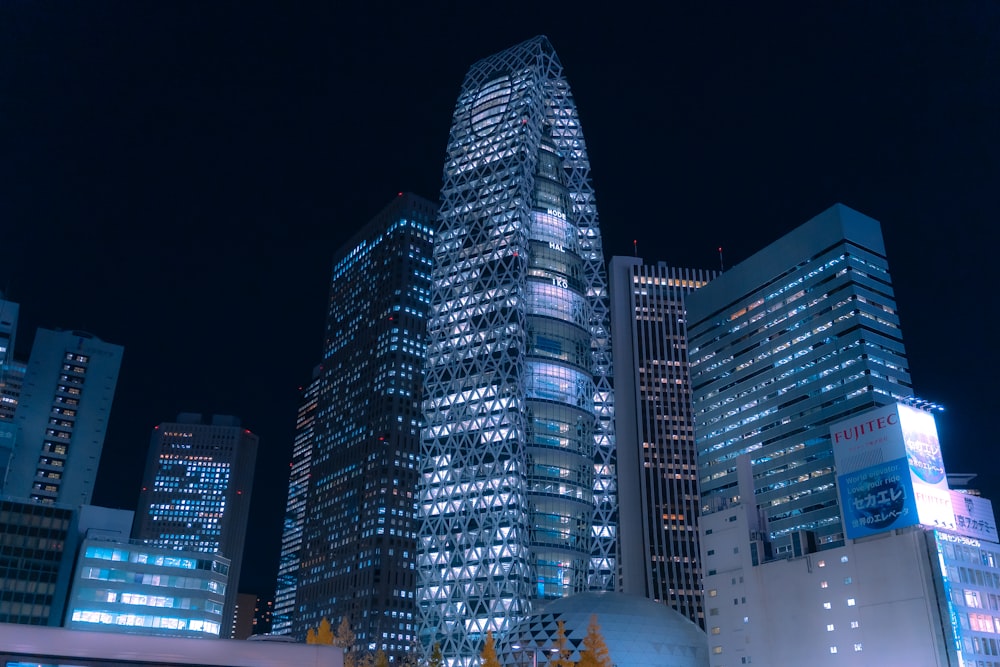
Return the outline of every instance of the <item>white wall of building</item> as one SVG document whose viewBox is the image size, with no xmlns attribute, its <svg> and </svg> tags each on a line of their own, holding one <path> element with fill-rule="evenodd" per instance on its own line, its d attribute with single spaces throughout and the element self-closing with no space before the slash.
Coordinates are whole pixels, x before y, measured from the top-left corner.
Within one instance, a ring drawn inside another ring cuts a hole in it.
<svg viewBox="0 0 1000 667">
<path fill-rule="evenodd" d="M 742 505 L 703 517 L 703 550 L 710 659 L 712 667 L 754 664 L 775 667 L 792 667 L 916 665 L 930 667 L 957 665 L 949 651 L 945 619 L 941 618 L 930 551 L 923 530 L 914 527 L 849 542 L 846 546 L 751 567 L 749 523 Z"/>
</svg>

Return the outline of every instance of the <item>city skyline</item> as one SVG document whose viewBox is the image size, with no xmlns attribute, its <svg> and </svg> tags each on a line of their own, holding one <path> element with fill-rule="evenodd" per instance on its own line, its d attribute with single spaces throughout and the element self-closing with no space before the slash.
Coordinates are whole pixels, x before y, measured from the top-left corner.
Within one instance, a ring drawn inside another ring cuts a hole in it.
<svg viewBox="0 0 1000 667">
<path fill-rule="evenodd" d="M 468 64 L 536 34 L 547 34 L 560 54 L 587 129 L 597 201 L 604 224 L 606 257 L 633 254 L 672 266 L 729 267 L 838 201 L 882 221 L 915 392 L 949 408 L 939 419 L 948 469 L 984 473 L 981 448 L 986 440 L 986 387 L 997 366 L 986 325 L 989 302 L 974 286 L 986 283 L 996 206 L 997 90 L 987 84 L 997 57 L 998 13 L 979 4 L 905 11 L 902 6 L 775 9 L 659 9 L 640 23 L 626 15 L 506 17 L 471 9 L 450 14 L 306 9 L 155 7 L 121 3 L 85 8 L 3 7 L 0 89 L 6 98 L 4 140 L 12 148 L 0 162 L 5 238 L 0 280 L 6 298 L 21 304 L 17 357 L 26 359 L 36 326 L 84 330 L 126 348 L 94 501 L 132 508 L 139 491 L 147 429 L 183 410 L 235 414 L 262 439 L 253 532 L 248 538 L 248 589 L 273 585 L 298 396 L 319 351 L 331 253 L 400 189 L 436 198 L 450 110 Z M 942 337 L 943 313 L 972 323 L 959 343 Z M 980 478 L 987 493 L 997 490 L 995 473 Z"/>
</svg>

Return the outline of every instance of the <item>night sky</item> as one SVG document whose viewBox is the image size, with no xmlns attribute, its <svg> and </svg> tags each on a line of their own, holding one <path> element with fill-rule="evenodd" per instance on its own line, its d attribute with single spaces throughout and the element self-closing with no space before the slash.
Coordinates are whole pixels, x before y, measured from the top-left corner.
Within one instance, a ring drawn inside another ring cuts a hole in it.
<svg viewBox="0 0 1000 667">
<path fill-rule="evenodd" d="M 319 360 L 331 258 L 336 249 L 401 190 L 437 199 L 451 113 L 465 73 L 474 61 L 540 33 L 549 36 L 566 70 L 586 136 L 607 256 L 629 253 L 679 266 L 717 268 L 722 245 L 726 267 L 737 263 L 838 201 L 882 221 L 915 392 L 948 408 L 938 419 L 946 463 L 951 472 L 978 472 L 985 493 L 1000 502 L 992 384 L 997 375 L 995 258 L 1000 197 L 1000 3 L 978 2 L 663 3 L 659 8 L 616 2 L 592 12 L 575 3 L 390 3 L 140 2 L 60 2 L 1 0 L 0 5 L 0 290 L 22 305 L 17 354 L 26 360 L 36 326 L 85 330 L 126 348 L 93 502 L 134 509 L 151 428 L 183 411 L 238 415 L 261 439 L 242 590 L 265 593 L 273 590 L 298 390 Z"/>
</svg>

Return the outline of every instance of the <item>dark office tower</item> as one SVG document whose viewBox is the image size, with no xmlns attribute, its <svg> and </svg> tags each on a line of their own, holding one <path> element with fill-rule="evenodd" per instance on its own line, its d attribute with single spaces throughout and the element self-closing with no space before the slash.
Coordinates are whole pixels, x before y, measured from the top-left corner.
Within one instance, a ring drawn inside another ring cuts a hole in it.
<svg viewBox="0 0 1000 667">
<path fill-rule="evenodd" d="M 89 504 L 93 491 L 123 351 L 121 346 L 104 342 L 90 334 L 77 331 L 53 331 L 39 328 L 37 332 L 23 380 L 14 419 L 18 433 L 4 494 L 46 503 L 59 503 L 71 506 Z"/>
<path fill-rule="evenodd" d="M 0 291 L 0 492 L 3 492 L 17 437 L 17 428 L 13 423 L 15 411 L 20 394 L 26 365 L 14 361 L 13 357 L 19 307 L 17 303 L 5 300 Z"/>
<path fill-rule="evenodd" d="M 52 504 L 40 504 L 23 499 L 2 498 L 0 502 L 0 623 L 10 623 L 59 626 L 61 622 L 71 581 L 76 543 L 76 513 L 73 508 Z"/>
<path fill-rule="evenodd" d="M 271 631 L 275 634 L 286 634 L 291 631 L 295 608 L 296 593 L 307 504 L 313 448 L 315 444 L 315 421 L 321 384 L 322 366 L 314 368 L 312 381 L 301 390 L 301 400 L 296 419 L 292 458 L 290 467 L 287 498 L 273 612 L 273 623 Z"/>
<path fill-rule="evenodd" d="M 700 508 L 685 317 L 685 298 L 714 277 L 714 272 L 644 264 L 638 257 L 614 257 L 610 262 L 611 316 L 616 405 L 615 418 L 619 490 L 621 553 L 624 592 L 664 602 L 704 627 L 698 531 Z"/>
<path fill-rule="evenodd" d="M 0 291 L 0 492 L 3 492 L 17 437 L 17 427 L 12 423 L 27 365 L 13 361 L 13 357 L 19 307 L 17 303 L 4 300 Z"/>
<path fill-rule="evenodd" d="M 748 454 L 752 470 L 753 500 L 766 521 L 765 537 L 776 558 L 844 544 L 844 537 L 836 491 L 830 425 L 865 410 L 894 403 L 912 392 L 879 222 L 839 204 L 822 213 L 690 295 L 687 301 L 689 348 L 703 515 L 752 499 L 741 497 L 737 477 L 738 461 Z"/>
<path fill-rule="evenodd" d="M 5 300 L 2 292 L 0 292 L 0 368 L 13 358 L 17 324 L 19 309 L 19 304 L 14 302 Z"/>
<path fill-rule="evenodd" d="M 427 648 L 438 642 L 449 666 L 477 664 L 486 632 L 500 637 L 532 610 L 533 600 L 557 598 L 590 588 L 613 589 L 618 585 L 611 359 L 605 273 L 589 164 L 577 111 L 560 63 L 548 39 L 539 36 L 474 64 L 465 78 L 454 113 L 443 175 L 441 229 L 436 241 L 426 370 L 420 492 L 419 588 L 420 642 Z"/>
<path fill-rule="evenodd" d="M 273 634 L 273 619 L 274 601 L 270 599 L 258 597 L 253 616 L 253 635 Z"/>
<path fill-rule="evenodd" d="M 26 369 L 26 364 L 15 362 L 9 362 L 0 371 L 0 496 L 6 493 L 5 488 L 13 458 L 15 447 L 18 440 L 19 429 L 14 421 L 14 414 Z"/>
<path fill-rule="evenodd" d="M 0 369 L 0 422 L 6 422 L 13 423 L 27 368 L 27 363 L 8 358 Z M 2 479 L 0 479 L 0 486 L 2 486 Z"/>
<path fill-rule="evenodd" d="M 352 626 L 358 651 L 381 651 L 398 661 L 411 649 L 414 633 L 415 545 L 414 508 L 421 419 L 420 402 L 436 205 L 415 195 L 400 194 L 334 255 L 319 398 L 315 414 L 313 450 L 292 632 L 301 638 L 325 616 L 336 628 L 345 617 Z"/>
<path fill-rule="evenodd" d="M 241 593 L 237 595 L 237 600 L 234 615 L 231 639 L 245 640 L 253 634 L 254 616 L 258 601 L 258 595 L 250 593 Z"/>
<path fill-rule="evenodd" d="M 132 537 L 149 544 L 181 550 L 219 553 L 230 561 L 220 637 L 231 635 L 247 526 L 258 443 L 258 436 L 242 428 L 237 417 L 215 415 L 204 421 L 201 414 L 181 413 L 174 423 L 162 423 L 154 428 Z"/>
</svg>

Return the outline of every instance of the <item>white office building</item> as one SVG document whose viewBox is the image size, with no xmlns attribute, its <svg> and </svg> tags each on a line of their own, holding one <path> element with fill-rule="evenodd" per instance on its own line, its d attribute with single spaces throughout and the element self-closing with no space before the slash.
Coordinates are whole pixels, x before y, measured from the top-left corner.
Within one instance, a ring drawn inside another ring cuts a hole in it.
<svg viewBox="0 0 1000 667">
<path fill-rule="evenodd" d="M 76 505 L 89 504 L 92 496 L 123 353 L 121 346 L 105 342 L 91 334 L 79 331 L 56 331 L 38 328 L 17 401 L 14 422 L 19 431 L 4 491 L 7 495 L 30 499 L 36 502 Z"/>
<path fill-rule="evenodd" d="M 802 548 L 784 558 L 762 562 L 768 535 L 764 513 L 745 502 L 702 517 L 705 596 L 712 667 L 758 663 L 774 667 L 845 665 L 919 665 L 923 667 L 998 667 L 1000 661 L 1000 550 L 992 507 L 989 500 L 948 488 L 932 416 L 901 403 L 869 411 L 832 427 L 838 473 L 838 488 L 847 534 L 845 544 L 818 552 Z M 744 491 L 750 486 L 749 467 L 745 458 L 739 467 Z"/>
</svg>

